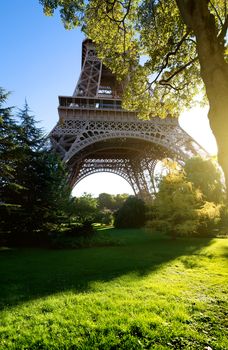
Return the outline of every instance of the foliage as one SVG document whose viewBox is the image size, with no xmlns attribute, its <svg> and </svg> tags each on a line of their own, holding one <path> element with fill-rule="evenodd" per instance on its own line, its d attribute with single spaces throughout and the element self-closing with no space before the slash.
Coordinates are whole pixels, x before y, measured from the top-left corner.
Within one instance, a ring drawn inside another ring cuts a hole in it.
<svg viewBox="0 0 228 350">
<path fill-rule="evenodd" d="M 79 223 L 89 222 L 94 223 L 94 222 L 101 223 L 107 225 L 112 224 L 113 220 L 113 215 L 115 211 L 121 207 L 124 202 L 129 196 L 126 194 L 120 194 L 114 195 L 106 193 L 101 193 L 98 198 L 94 198 L 91 194 L 85 192 L 82 196 L 73 198 L 69 210 L 68 210 L 71 220 L 75 221 Z"/>
<path fill-rule="evenodd" d="M 22 188 L 18 183 L 15 175 L 16 167 L 22 156 L 21 151 L 18 140 L 19 136 L 19 128 L 14 119 L 12 115 L 12 107 L 4 107 L 5 102 L 6 102 L 9 95 L 4 89 L 0 88 L 0 128 L 1 132 L 0 137 L 0 181 L 1 187 L 0 186 L 1 201 L 0 199 L 1 206 L 1 210 L 10 210 L 17 209 L 17 204 L 10 202 L 10 195 L 11 191 L 20 192 Z"/>
<path fill-rule="evenodd" d="M 123 204 L 129 196 L 128 194 L 118 194 L 114 195 L 106 193 L 100 193 L 97 199 L 98 201 L 98 205 L 99 209 L 108 209 L 113 212 L 116 210 L 118 210 Z"/>
<path fill-rule="evenodd" d="M 151 208 L 149 218 L 151 222 L 147 224 L 155 227 L 159 230 L 164 231 L 172 235 L 173 237 L 185 235 L 213 235 L 213 230 L 217 228 L 221 221 L 221 214 L 223 206 L 222 202 L 223 196 L 221 179 L 221 175 L 213 163 L 209 160 L 205 160 L 198 158 L 194 158 L 187 161 L 183 169 L 172 164 L 169 173 L 160 180 L 159 191 Z M 212 201 L 214 198 L 215 202 Z"/>
<path fill-rule="evenodd" d="M 186 161 L 184 168 L 186 175 L 188 181 L 192 182 L 194 186 L 202 192 L 204 200 L 209 202 L 222 203 L 224 200 L 224 185 L 222 182 L 222 175 L 221 171 L 218 167 L 218 164 L 212 159 L 203 159 L 199 157 L 194 157 Z"/>
<path fill-rule="evenodd" d="M 107 193 L 100 193 L 97 200 L 98 200 L 98 203 L 99 209 L 108 209 L 112 211 L 115 209 L 115 199 L 114 195 Z"/>
<path fill-rule="evenodd" d="M 212 235 L 214 230 L 219 227 L 218 226 L 218 225 L 221 221 L 221 210 L 222 206 L 214 203 L 213 202 L 209 202 L 205 201 L 203 205 L 198 211 L 199 221 L 199 227 L 198 231 L 199 231 L 201 235 L 204 234 Z"/>
<path fill-rule="evenodd" d="M 193 188 L 192 183 L 187 181 L 186 177 L 182 171 L 176 171 L 168 174 L 162 178 L 159 187 L 159 191 L 155 199 L 154 204 L 155 211 L 157 215 L 157 221 L 155 218 L 154 224 L 158 229 L 172 235 L 173 237 L 185 235 L 191 235 L 196 232 L 198 224 L 198 215 L 197 210 L 200 206 L 201 202 L 201 193 Z"/>
<path fill-rule="evenodd" d="M 96 218 L 95 221 L 102 224 L 107 225 L 111 225 L 113 222 L 113 212 L 109 209 L 103 208 L 105 209 L 100 209 L 97 215 L 96 214 Z"/>
<path fill-rule="evenodd" d="M 128 198 L 129 196 L 129 194 L 124 193 L 122 194 L 118 194 L 114 196 L 115 205 L 114 208 L 116 210 L 120 209 Z"/>
<path fill-rule="evenodd" d="M 5 350 L 22 349 L 38 350 L 69 349 L 123 349 L 196 350 L 210 347 L 216 350 L 228 349 L 228 339 L 226 319 L 228 287 L 227 282 L 227 239 L 178 239 L 174 242 L 166 237 L 142 230 L 104 230 L 99 233 L 119 241 L 121 245 L 77 250 L 12 249 L 0 251 L 0 278 L 1 282 L 0 295 L 0 316 L 1 320 L 0 331 L 0 348 Z"/>
<path fill-rule="evenodd" d="M 84 193 L 81 197 L 75 197 L 73 200 L 73 208 L 72 217 L 76 219 L 76 221 L 80 222 L 82 223 L 86 221 L 90 222 L 94 222 L 98 212 L 98 204 L 97 199 L 92 197 L 92 195 L 88 193 Z"/>
<path fill-rule="evenodd" d="M 113 223 L 115 211 L 119 210 L 123 205 L 129 196 L 128 194 L 120 194 L 114 195 L 106 193 L 100 193 L 97 199 L 98 203 L 98 207 L 99 211 L 96 218 L 96 221 L 104 224 L 109 225 Z"/>
<path fill-rule="evenodd" d="M 143 226 L 145 222 L 145 204 L 142 200 L 138 198 L 133 196 L 129 196 L 127 200 L 126 200 L 121 208 L 115 213 L 114 226 L 117 228 L 138 228 Z"/>
<path fill-rule="evenodd" d="M 12 193 L 17 194 L 19 197 L 23 188 L 19 182 L 17 178 L 17 174 L 16 170 L 20 161 L 23 156 L 19 143 L 20 129 L 12 115 L 13 107 L 4 107 L 5 102 L 6 102 L 9 95 L 4 89 L 0 88 L 0 124 L 1 128 L 0 141 L 0 211 L 0 217 L 1 237 L 3 233 L 8 231 L 8 225 L 7 218 L 10 213 L 14 213 L 14 216 L 18 215 L 20 209 L 20 205 L 11 196 Z M 11 221 L 11 225 L 13 225 L 13 221 Z"/>
<path fill-rule="evenodd" d="M 199 221 L 199 227 L 198 231 L 202 234 L 208 234 L 209 230 L 212 233 L 225 224 L 225 221 L 222 213 L 225 209 L 225 190 L 221 171 L 216 161 L 212 159 L 203 159 L 199 157 L 195 157 L 190 159 L 186 161 L 184 168 L 187 180 L 191 182 L 195 188 L 199 190 L 202 194 L 203 203 L 201 207 L 198 211 Z"/>
<path fill-rule="evenodd" d="M 42 232 L 53 222 L 57 222 L 59 217 L 63 217 L 70 200 L 70 190 L 67 184 L 66 172 L 62 164 L 56 155 L 51 152 L 46 140 L 41 129 L 37 128 L 34 117 L 30 115 L 28 105 L 26 101 L 24 108 L 17 113 L 18 123 L 13 122 L 6 109 L 3 114 L 4 138 L 1 142 L 1 157 L 3 165 L 2 169 L 8 169 L 8 173 L 4 170 L 1 180 L 1 216 L 2 236 L 8 243 L 25 244 L 29 244 L 42 241 L 45 236 Z"/>
</svg>

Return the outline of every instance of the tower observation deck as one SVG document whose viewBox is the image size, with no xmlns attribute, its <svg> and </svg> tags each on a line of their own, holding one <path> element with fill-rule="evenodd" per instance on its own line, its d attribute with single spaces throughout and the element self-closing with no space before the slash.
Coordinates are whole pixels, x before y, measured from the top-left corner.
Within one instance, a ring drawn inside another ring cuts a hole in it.
<svg viewBox="0 0 228 350">
<path fill-rule="evenodd" d="M 199 154 L 205 157 L 206 153 L 202 147 L 181 128 L 177 118 L 168 118 L 162 119 L 155 117 L 148 120 L 139 120 L 136 112 L 124 110 L 121 106 L 122 87 L 115 77 L 96 55 L 95 47 L 91 40 L 87 39 L 82 42 L 82 64 L 80 76 L 72 96 L 59 96 L 59 105 L 58 109 L 59 117 L 57 124 L 50 133 L 51 142 L 53 147 L 67 165 L 69 170 L 69 181 L 72 188 L 81 180 L 87 176 L 99 172 L 110 172 L 121 176 L 130 184 L 135 194 L 144 199 L 148 198 L 155 190 L 154 175 L 155 167 L 158 161 L 167 158 L 175 159 L 180 162 Z"/>
</svg>

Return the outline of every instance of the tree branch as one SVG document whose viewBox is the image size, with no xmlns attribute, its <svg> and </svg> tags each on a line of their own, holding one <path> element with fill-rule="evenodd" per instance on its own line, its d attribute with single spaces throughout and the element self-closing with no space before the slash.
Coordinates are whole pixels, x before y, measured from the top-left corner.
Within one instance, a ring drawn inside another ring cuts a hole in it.
<svg viewBox="0 0 228 350">
<path fill-rule="evenodd" d="M 170 55 L 171 56 L 175 56 L 177 52 L 181 46 L 183 42 L 184 42 L 188 35 L 189 35 L 190 31 L 187 31 L 186 33 L 179 42 L 180 43 L 177 43 L 176 49 L 173 51 L 169 52 L 166 56 L 164 61 L 165 63 L 163 65 L 164 68 L 162 69 L 166 68 L 169 62 Z"/>
<path fill-rule="evenodd" d="M 165 84 L 160 84 L 163 85 L 164 85 L 171 88 L 172 89 L 176 91 L 180 91 L 184 89 L 187 85 L 187 84 L 182 85 L 184 86 L 178 87 L 178 88 L 169 83 Z"/>
<path fill-rule="evenodd" d="M 163 85 L 167 85 L 168 82 L 182 71 L 195 62 L 198 58 L 198 56 L 196 57 L 184 65 L 182 66 L 166 79 L 161 79 L 159 82 L 159 84 Z"/>
<path fill-rule="evenodd" d="M 221 31 L 218 36 L 219 42 L 223 42 L 226 35 L 226 33 L 228 26 L 228 15 L 227 15 L 223 24 L 222 27 Z"/>
<path fill-rule="evenodd" d="M 168 66 L 170 56 L 172 56 L 176 55 L 177 51 L 178 51 L 182 44 L 186 39 L 190 32 L 191 31 L 187 31 L 186 33 L 179 42 L 178 42 L 175 50 L 168 53 L 165 58 L 159 71 L 156 77 L 151 84 L 151 85 L 157 81 L 159 77 L 162 73 L 164 69 Z"/>
<path fill-rule="evenodd" d="M 127 33 L 126 25 L 125 21 L 129 13 L 131 8 L 132 0 L 128 0 L 127 3 L 127 5 L 120 1 L 116 0 L 115 0 L 112 2 L 110 2 L 106 0 L 106 3 L 110 5 L 111 5 L 109 10 L 106 5 L 105 17 L 106 16 L 107 16 L 109 20 L 117 24 L 118 28 L 118 29 L 123 31 L 123 48 L 124 54 L 126 51 L 126 31 Z M 115 5 L 116 3 L 120 4 L 122 7 L 124 15 L 123 16 L 121 19 L 117 19 L 115 16 Z M 111 12 L 112 13 L 110 17 L 109 12 Z M 124 58 L 125 60 L 125 55 Z"/>
<path fill-rule="evenodd" d="M 223 26 L 223 22 L 216 8 L 216 7 L 211 0 L 209 2 L 212 7 L 214 10 L 218 18 L 221 25 L 222 26 Z"/>
</svg>

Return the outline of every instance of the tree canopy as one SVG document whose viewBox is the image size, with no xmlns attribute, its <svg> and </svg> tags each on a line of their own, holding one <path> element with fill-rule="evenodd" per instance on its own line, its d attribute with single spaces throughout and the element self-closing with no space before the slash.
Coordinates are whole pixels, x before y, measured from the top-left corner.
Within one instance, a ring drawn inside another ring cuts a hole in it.
<svg viewBox="0 0 228 350">
<path fill-rule="evenodd" d="M 107 193 L 100 193 L 98 197 L 98 205 L 99 209 L 108 209 L 112 211 L 112 212 L 119 209 L 124 203 L 129 196 L 128 194 L 120 194 L 114 195 Z"/>
<path fill-rule="evenodd" d="M 61 17 L 66 28 L 70 28 L 81 25 L 86 35 L 96 43 L 99 56 L 110 69 L 115 73 L 122 84 L 124 92 L 123 101 L 124 108 L 138 110 L 142 117 L 161 116 L 159 117 L 178 116 L 183 108 L 192 106 L 196 99 L 197 94 L 201 93 L 206 97 L 210 105 L 209 116 L 210 125 L 218 143 L 218 160 L 224 171 L 227 185 L 228 181 L 228 159 L 227 155 L 228 143 L 228 62 L 227 34 L 228 20 L 227 0 L 140 0 L 92 0 L 88 1 L 78 0 L 39 0 L 43 7 L 46 14 L 52 15 L 55 9 L 59 8 Z"/>
</svg>

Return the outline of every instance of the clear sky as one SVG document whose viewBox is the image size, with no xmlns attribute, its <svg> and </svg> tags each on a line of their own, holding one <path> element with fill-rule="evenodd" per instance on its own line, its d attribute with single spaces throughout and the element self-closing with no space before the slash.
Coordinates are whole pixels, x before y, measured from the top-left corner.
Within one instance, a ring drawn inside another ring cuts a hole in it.
<svg viewBox="0 0 228 350">
<path fill-rule="evenodd" d="M 30 108 L 44 130 L 49 133 L 58 120 L 58 95 L 72 96 L 80 72 L 81 62 L 81 45 L 84 35 L 77 29 L 69 31 L 65 30 L 57 14 L 53 17 L 46 17 L 38 0 L 0 0 L 1 59 L 0 66 L 0 86 L 11 92 L 11 97 L 6 104 L 22 108 L 26 97 Z M 207 118 L 207 110 L 194 109 L 194 110 L 181 116 L 180 123 L 183 128 L 211 153 L 216 153 L 216 145 L 210 130 Z M 132 193 L 129 185 L 119 176 L 111 174 L 94 174 L 81 181 L 73 191 L 77 196 L 86 191 L 97 195 L 101 192 L 120 193 L 127 192 Z"/>
</svg>

